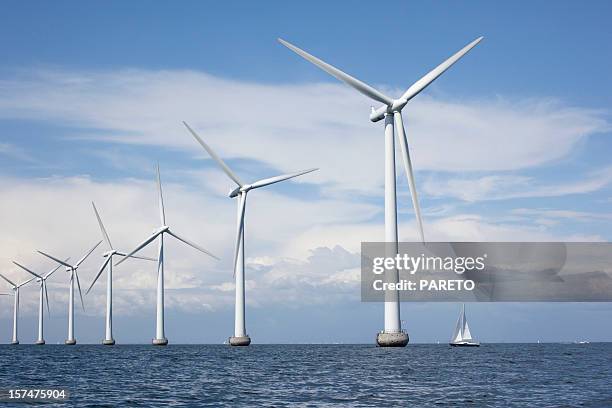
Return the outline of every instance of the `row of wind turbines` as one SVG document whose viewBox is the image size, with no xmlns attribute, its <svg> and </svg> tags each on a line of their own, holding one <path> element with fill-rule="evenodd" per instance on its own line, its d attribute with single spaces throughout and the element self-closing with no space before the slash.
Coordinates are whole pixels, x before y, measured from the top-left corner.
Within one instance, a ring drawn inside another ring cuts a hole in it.
<svg viewBox="0 0 612 408">
<path fill-rule="evenodd" d="M 280 43 L 326 72 L 383 105 L 376 109 L 372 107 L 370 121 L 377 122 L 384 119 L 385 161 L 385 241 L 389 243 L 389 256 L 394 256 L 398 249 L 395 148 L 395 137 L 396 133 L 407 178 L 421 241 L 425 241 L 423 226 L 406 135 L 401 112 L 407 103 L 480 42 L 483 37 L 479 37 L 464 47 L 413 84 L 397 99 L 391 98 L 369 85 L 353 77 L 286 41 L 279 39 Z M 115 345 L 112 328 L 112 287 L 113 265 L 117 266 L 130 258 L 157 262 L 156 319 L 155 338 L 151 341 L 155 345 L 168 345 L 164 327 L 164 237 L 170 236 L 214 259 L 220 259 L 200 246 L 176 234 L 166 222 L 159 165 L 157 171 L 157 181 L 160 227 L 134 249 L 128 253 L 115 250 L 96 207 L 92 204 L 107 251 L 102 255 L 105 259 L 85 294 L 89 293 L 103 272 L 107 270 L 105 329 L 104 345 Z M 187 123 L 183 122 L 185 127 L 235 185 L 228 197 L 237 199 L 237 222 L 234 255 L 235 302 L 235 317 L 234 334 L 229 340 L 230 345 L 243 346 L 249 345 L 251 340 L 246 330 L 245 315 L 245 264 L 244 260 L 245 218 L 247 195 L 252 190 L 297 177 L 318 170 L 314 168 L 264 179 L 245 184 L 215 152 Z M 14 263 L 30 274 L 31 278 L 18 284 L 1 275 L 11 286 L 14 296 L 13 331 L 12 344 L 18 344 L 19 289 L 34 280 L 40 284 L 39 301 L 38 338 L 35 344 L 44 344 L 44 307 L 45 299 L 49 313 L 49 302 L 46 281 L 63 265 L 69 274 L 68 334 L 65 344 L 71 345 L 76 344 L 74 329 L 74 295 L 76 282 L 83 309 L 84 303 L 77 269 L 101 243 L 101 240 L 73 264 L 68 262 L 70 258 L 63 259 L 38 250 L 42 255 L 56 262 L 57 266 L 44 275 L 18 263 Z M 377 344 L 381 346 L 404 346 L 409 342 L 408 334 L 401 328 L 399 294 L 395 291 L 395 296 L 386 298 L 384 306 L 384 330 L 377 334 Z M 157 240 L 158 246 L 158 259 L 135 255 L 141 250 Z M 398 274 L 396 270 L 388 279 L 392 282 L 398 282 Z M 113 264 L 115 256 L 122 258 Z"/>
</svg>

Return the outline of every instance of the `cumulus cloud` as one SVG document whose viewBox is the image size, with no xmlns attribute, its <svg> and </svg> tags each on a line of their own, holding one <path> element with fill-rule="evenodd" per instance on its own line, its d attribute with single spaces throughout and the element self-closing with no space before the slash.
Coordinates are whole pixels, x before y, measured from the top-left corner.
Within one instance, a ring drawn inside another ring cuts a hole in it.
<svg viewBox="0 0 612 408">
<path fill-rule="evenodd" d="M 290 182 L 313 187 L 313 196 L 283 194 L 272 188 L 251 193 L 246 218 L 247 296 L 248 305 L 319 303 L 340 301 L 358 296 L 360 241 L 378 241 L 384 238 L 380 202 L 383 180 L 382 125 L 368 122 L 368 100 L 341 84 L 263 84 L 219 78 L 197 71 L 124 70 L 99 72 L 57 71 L 35 71 L 0 81 L 0 118 L 61 123 L 66 137 L 99 141 L 98 157 L 131 175 L 148 161 L 138 157 L 126 158 L 112 148 L 121 144 L 161 146 L 207 159 L 180 123 L 186 119 L 242 175 L 241 163 L 254 160 L 263 168 L 285 171 L 318 166 L 321 170 Z M 547 99 L 454 101 L 420 95 L 405 108 L 405 119 L 415 170 L 433 173 L 429 179 L 416 178 L 424 197 L 451 197 L 468 201 L 568 194 L 593 191 L 610 183 L 612 172 L 607 168 L 569 185 L 547 186 L 517 172 L 563 158 L 588 136 L 610 129 L 601 111 L 568 106 Z M 133 177 L 106 181 L 85 175 L 31 179 L 0 177 L 0 204 L 4 233 L 0 237 L 0 262 L 7 267 L 14 258 L 37 269 L 50 269 L 51 263 L 33 252 L 38 248 L 60 256 L 77 257 L 101 237 L 89 202 L 94 199 L 116 247 L 128 251 L 159 225 L 154 182 Z M 233 306 L 232 259 L 236 204 L 227 198 L 228 180 L 215 168 L 189 169 L 173 166 L 171 182 L 164 182 L 167 221 L 176 231 L 222 257 L 219 263 L 168 238 L 166 264 L 167 307 L 176 309 L 210 311 Z M 458 213 L 452 205 L 424 207 L 427 239 L 440 241 L 583 240 L 602 238 L 588 235 L 557 236 L 544 225 L 493 220 L 467 212 Z M 129 260 L 115 270 L 115 303 L 117 314 L 131 314 L 153 307 L 156 267 L 145 261 Z M 53 308 L 64 310 L 67 297 L 67 278 L 61 271 L 49 285 Z M 103 314 L 103 279 L 87 298 L 87 313 Z M 400 239 L 412 240 L 418 237 L 412 215 L 400 212 Z M 80 271 L 84 283 L 89 284 L 102 260 L 98 250 Z M 30 295 L 22 298 L 25 313 L 36 312 L 35 287 Z M 11 301 L 3 296 L 1 314 L 9 315 Z M 23 277 L 22 272 L 10 267 L 5 272 L 12 277 Z M 11 154 L 12 145 L 1 144 L 0 153 Z M 469 175 L 447 179 L 449 172 Z M 402 191 L 399 200 L 410 203 Z M 155 256 L 154 247 L 144 253 Z"/>
</svg>

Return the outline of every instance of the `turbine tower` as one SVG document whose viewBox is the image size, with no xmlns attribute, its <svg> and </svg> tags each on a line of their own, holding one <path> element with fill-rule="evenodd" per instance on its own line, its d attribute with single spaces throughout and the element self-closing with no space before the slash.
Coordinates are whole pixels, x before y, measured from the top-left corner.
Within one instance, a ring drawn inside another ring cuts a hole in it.
<svg viewBox="0 0 612 408">
<path fill-rule="evenodd" d="M 14 283 L 4 276 L 5 275 L 0 274 L 0 278 L 1 277 L 10 284 L 13 291 L 14 297 L 14 302 L 13 325 L 13 332 L 11 344 L 15 345 L 19 345 L 18 336 L 18 324 L 19 302 L 19 289 L 23 286 L 34 280 L 34 277 L 19 284 Z"/>
<path fill-rule="evenodd" d="M 215 255 L 195 244 L 179 236 L 175 233 L 171 231 L 170 227 L 166 224 L 161 185 L 159 166 L 157 168 L 157 185 L 158 189 L 160 218 L 161 226 L 148 238 L 118 262 L 114 265 L 116 266 L 125 261 L 128 257 L 132 257 L 134 254 L 142 249 L 159 237 L 158 256 L 157 294 L 156 311 L 156 336 L 151 343 L 154 345 L 167 345 L 169 340 L 165 337 L 164 324 L 164 234 L 167 234 L 201 252 L 219 260 Z"/>
<path fill-rule="evenodd" d="M 107 232 L 103 224 L 94 202 L 91 203 L 95 214 L 104 240 L 108 247 L 108 251 L 103 254 L 103 257 L 106 258 L 90 286 L 86 291 L 86 295 L 90 292 L 93 286 L 108 265 L 106 295 L 106 307 L 105 330 L 105 337 L 102 343 L 104 345 L 114 345 L 115 343 L 112 332 L 112 276 L 113 256 L 117 255 L 124 257 L 127 255 L 114 249 L 111 243 Z M 156 261 L 156 259 L 144 257 L 132 256 L 134 258 Z"/>
<path fill-rule="evenodd" d="M 108 247 L 108 250 L 102 256 L 107 259 L 102 264 L 98 273 L 85 293 L 87 296 L 100 276 L 108 265 L 108 271 L 106 275 L 106 315 L 104 335 L 104 340 L 101 342 L 106 346 L 111 346 L 115 344 L 115 340 L 113 337 L 113 256 L 117 255 L 125 257 L 125 253 L 116 250 L 111 243 L 97 208 L 92 200 L 91 204 L 96 215 L 102 236 Z M 157 259 L 137 256 L 133 256 L 129 258 L 146 259 L 150 261 L 157 261 Z"/>
<path fill-rule="evenodd" d="M 371 108 L 370 121 L 375 122 L 385 119 L 385 240 L 387 244 L 387 256 L 395 256 L 398 251 L 395 152 L 395 131 L 398 138 L 415 214 L 420 238 L 425 242 L 421 215 L 410 157 L 401 112 L 406 104 L 481 41 L 483 37 L 479 37 L 467 45 L 413 84 L 397 99 L 391 98 L 367 84 L 345 73 L 284 40 L 279 39 L 280 43 L 326 72 L 354 88 L 358 91 L 383 105 L 377 109 Z M 404 346 L 409 342 L 408 334 L 402 330 L 400 316 L 399 293 L 395 291 L 385 293 L 384 324 L 384 331 L 377 334 L 377 342 L 379 346 Z M 387 278 L 388 282 L 399 282 L 398 270 L 388 272 Z"/>
<path fill-rule="evenodd" d="M 43 306 L 45 298 L 46 300 L 48 313 L 50 316 L 50 310 L 49 303 L 46 280 L 48 278 L 63 265 L 57 266 L 46 274 L 42 275 L 34 272 L 28 268 L 22 265 L 15 261 L 13 263 L 27 272 L 34 276 L 37 282 L 40 282 L 39 297 L 39 308 L 38 331 L 38 338 L 35 343 L 37 345 L 45 345 L 43 325 L 44 313 Z M 66 261 L 70 260 L 68 258 Z"/>
<path fill-rule="evenodd" d="M 217 163 L 230 179 L 234 181 L 238 186 L 229 193 L 229 197 L 233 198 L 238 197 L 237 230 L 234 258 L 234 273 L 236 293 L 235 294 L 235 321 L 234 336 L 229 339 L 230 344 L 236 346 L 248 346 L 251 340 L 246 331 L 245 318 L 245 278 L 244 255 L 244 222 L 247 193 L 251 190 L 286 180 L 318 170 L 315 168 L 293 173 L 260 180 L 250 184 L 246 184 L 242 182 L 213 150 L 205 143 L 187 123 L 183 123 L 196 140 L 208 153 Z"/>
<path fill-rule="evenodd" d="M 53 256 L 38 250 L 41 255 L 45 256 L 66 267 L 66 271 L 70 273 L 69 299 L 68 310 L 68 336 L 64 343 L 67 345 L 76 345 L 76 340 L 74 334 L 74 289 L 75 278 L 77 284 L 83 310 L 84 310 L 84 305 L 80 283 L 77 271 L 79 267 L 85 260 L 99 245 L 101 242 L 100 240 L 96 245 L 87 252 L 76 264 L 72 265 Z"/>
</svg>

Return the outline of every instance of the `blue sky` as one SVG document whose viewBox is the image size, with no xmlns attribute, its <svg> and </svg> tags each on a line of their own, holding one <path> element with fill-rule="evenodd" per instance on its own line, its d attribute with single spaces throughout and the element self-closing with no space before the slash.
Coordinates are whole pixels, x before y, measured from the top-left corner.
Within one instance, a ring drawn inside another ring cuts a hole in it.
<svg viewBox="0 0 612 408">
<path fill-rule="evenodd" d="M 179 124 L 186 119 L 248 180 L 315 166 L 322 170 L 301 180 L 254 193 L 247 215 L 248 298 L 247 327 L 256 341 L 370 341 L 382 324 L 382 306 L 359 303 L 356 256 L 361 240 L 377 240 L 382 233 L 382 125 L 368 123 L 370 101 L 294 55 L 275 41 L 280 36 L 392 95 L 398 95 L 414 81 L 472 39 L 484 34 L 484 41 L 403 110 L 424 212 L 426 236 L 440 240 L 610 240 L 612 189 L 610 108 L 612 104 L 610 4 L 606 2 L 575 3 L 393 2 L 378 7 L 371 3 L 207 3 L 153 4 L 146 2 L 108 2 L 102 7 L 70 2 L 7 3 L 0 18 L 0 186 L 3 223 L 10 233 L 0 240 L 2 269 L 17 279 L 21 276 L 9 263 L 15 258 L 40 269 L 52 266 L 32 253 L 39 248 L 75 257 L 100 236 L 88 202 L 95 198 L 112 238 L 130 248 L 157 225 L 152 175 L 156 161 L 161 164 L 170 224 L 223 257 L 218 265 L 177 245 L 169 247 L 169 340 L 218 343 L 231 333 L 232 321 L 231 260 L 235 207 L 226 195 L 231 185 Z M 574 340 L 564 329 L 567 318 L 581 331 L 576 336 L 611 341 L 612 331 L 600 322 L 612 318 L 609 305 L 474 304 L 469 307 L 475 332 L 483 341 L 516 340 Z M 138 263 L 117 278 L 117 339 L 147 342 L 153 331 L 152 303 L 154 270 Z M 403 305 L 407 328 L 416 341 L 445 341 L 455 323 L 457 305 Z M 102 333 L 103 286 L 87 298 L 88 310 L 77 318 L 88 331 L 76 333 L 84 341 L 97 342 Z M 404 175 L 398 167 L 401 238 L 417 238 Z M 55 319 L 48 338 L 60 340 L 64 332 L 65 282 L 57 277 L 51 292 Z M 32 337 L 37 296 L 33 287 L 23 297 L 23 338 Z M 10 299 L 0 299 L 0 337 L 9 339 Z M 83 280 L 90 282 L 100 259 L 88 261 Z M 193 325 L 209 328 L 195 334 Z"/>
</svg>

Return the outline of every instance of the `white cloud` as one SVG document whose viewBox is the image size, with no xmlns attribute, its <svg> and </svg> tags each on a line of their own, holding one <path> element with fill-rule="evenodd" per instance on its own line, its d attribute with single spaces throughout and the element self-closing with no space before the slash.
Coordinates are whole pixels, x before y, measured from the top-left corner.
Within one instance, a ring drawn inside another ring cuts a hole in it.
<svg viewBox="0 0 612 408">
<path fill-rule="evenodd" d="M 515 175 L 491 175 L 476 177 L 449 178 L 431 177 L 422 184 L 422 188 L 425 193 L 434 197 L 451 197 L 470 202 L 492 200 L 500 200 L 531 197 L 550 197 L 589 193 L 599 190 L 612 183 L 612 167 L 608 167 L 589 174 L 581 180 L 575 181 L 566 180 L 555 184 L 546 185 L 531 177 Z"/>
<path fill-rule="evenodd" d="M 199 157 L 206 157 L 179 123 L 187 119 L 223 157 L 254 159 L 281 171 L 319 166 L 321 170 L 294 182 L 320 183 L 320 196 L 297 198 L 262 189 L 250 194 L 246 220 L 247 302 L 253 306 L 285 301 L 323 303 L 355 297 L 359 269 L 358 256 L 361 241 L 383 240 L 382 206 L 363 200 L 363 194 L 379 197 L 383 180 L 382 125 L 368 123 L 368 101 L 343 85 L 318 84 L 298 85 L 267 85 L 221 79 L 200 72 L 123 70 L 112 72 L 34 72 L 29 76 L 0 81 L 0 117 L 50 121 L 73 127 L 69 136 L 121 143 L 157 145 L 188 151 Z M 456 172 L 518 170 L 563 158 L 587 136 L 609 128 L 600 112 L 539 100 L 517 101 L 447 101 L 421 95 L 404 109 L 415 169 Z M 7 267 L 13 258 L 43 270 L 52 265 L 33 251 L 39 248 L 61 256 L 78 256 L 100 237 L 89 201 L 95 200 L 116 247 L 128 251 L 158 225 L 154 183 L 131 178 L 102 183 L 86 176 L 39 179 L 0 178 L 0 206 L 5 234 L 0 235 L 0 262 Z M 217 169 L 173 170 L 173 179 L 189 180 L 191 184 L 164 183 L 168 223 L 181 234 L 224 258 L 220 264 L 169 239 L 167 259 L 168 308 L 212 310 L 234 304 L 231 267 L 235 222 L 235 202 L 226 198 L 229 182 Z M 557 237 L 545 225 L 533 226 L 489 220 L 470 214 L 454 215 L 452 207 L 424 208 L 427 239 L 440 241 L 598 239 L 592 236 Z M 433 179 L 418 186 L 425 193 L 474 200 L 538 194 L 550 195 L 592 191 L 610 182 L 610 171 L 600 171 L 583 182 L 557 187 L 540 186 L 528 177 L 502 174 L 441 182 Z M 118 313 L 130 314 L 153 306 L 156 267 L 145 261 L 128 261 L 116 269 L 115 304 Z M 54 307 L 64 310 L 67 293 L 65 275 L 59 274 L 49 286 Z M 127 172 L 146 163 L 140 158 L 125 161 L 120 152 L 110 149 L 97 153 Z M 410 240 L 417 237 L 412 215 L 400 213 L 400 237 Z M 88 313 L 103 313 L 104 294 L 100 286 L 87 297 Z M 97 251 L 81 270 L 84 286 L 89 284 L 101 260 Z M 37 298 L 33 289 L 31 295 L 22 297 L 24 312 L 35 313 Z M 3 314 L 9 314 L 11 299 L 0 299 Z M 8 268 L 7 273 L 17 278 L 21 272 Z"/>
<path fill-rule="evenodd" d="M 6 143 L 0 143 L 0 155 L 4 155 L 10 157 L 29 162 L 33 162 L 35 160 L 21 148 L 12 144 Z"/>
<path fill-rule="evenodd" d="M 151 71 L 127 69 L 107 72 L 35 71 L 29 75 L 0 81 L 0 117 L 53 121 L 74 127 L 72 137 L 107 140 L 119 143 L 148 144 L 185 149 L 205 158 L 201 150 L 182 127 L 181 120 L 187 120 L 226 158 L 256 158 L 277 169 L 289 170 L 316 166 L 323 168 L 310 179 L 320 183 L 330 183 L 338 190 L 377 193 L 382 183 L 383 148 L 381 123 L 373 124 L 368 121 L 368 100 L 342 84 L 263 84 L 218 78 L 198 71 Z M 568 106 L 546 99 L 507 101 L 502 99 L 461 101 L 441 100 L 421 95 L 405 107 L 404 114 L 415 170 L 470 171 L 515 170 L 547 163 L 565 156 L 585 137 L 610 129 L 601 111 Z"/>
</svg>

